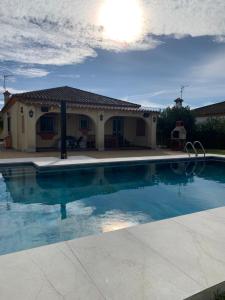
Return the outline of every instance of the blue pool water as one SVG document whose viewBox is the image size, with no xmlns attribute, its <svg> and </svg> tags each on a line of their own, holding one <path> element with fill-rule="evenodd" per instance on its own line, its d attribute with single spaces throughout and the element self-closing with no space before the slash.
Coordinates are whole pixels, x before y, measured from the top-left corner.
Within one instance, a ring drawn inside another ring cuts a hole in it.
<svg viewBox="0 0 225 300">
<path fill-rule="evenodd" d="M 57 170 L 53 172 L 37 173 L 36 169 L 31 166 L 21 166 L 10 168 L 1 168 L 0 187 L 0 254 L 3 254 L 20 250 L 80 237 L 119 229 L 134 225 L 177 216 L 225 205 L 225 163 L 220 161 L 197 162 L 157 163 L 147 163 L 135 165 L 124 165 L 102 166 L 72 170 Z"/>
</svg>

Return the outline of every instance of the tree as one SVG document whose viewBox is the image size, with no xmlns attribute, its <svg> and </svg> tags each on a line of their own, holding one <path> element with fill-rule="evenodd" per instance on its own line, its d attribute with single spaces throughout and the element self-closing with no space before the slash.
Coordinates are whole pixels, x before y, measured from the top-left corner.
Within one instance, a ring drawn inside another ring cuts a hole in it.
<svg viewBox="0 0 225 300">
<path fill-rule="evenodd" d="M 157 134 L 158 144 L 170 146 L 170 141 L 171 131 L 175 128 L 176 124 L 176 121 L 182 121 L 184 122 L 184 126 L 187 132 L 187 138 L 188 140 L 192 140 L 194 135 L 195 129 L 195 117 L 191 110 L 189 106 L 185 107 L 180 107 L 182 108 L 174 107 L 170 108 L 170 107 L 167 108 L 162 111 L 161 111 L 160 115 L 158 119 Z"/>
</svg>

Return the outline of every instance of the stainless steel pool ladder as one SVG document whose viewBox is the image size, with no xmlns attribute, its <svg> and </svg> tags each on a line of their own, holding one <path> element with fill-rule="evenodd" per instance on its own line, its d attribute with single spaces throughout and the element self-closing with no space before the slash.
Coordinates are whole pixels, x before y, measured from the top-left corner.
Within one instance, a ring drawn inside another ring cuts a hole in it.
<svg viewBox="0 0 225 300">
<path fill-rule="evenodd" d="M 199 141 L 195 141 L 194 143 L 190 142 L 187 142 L 185 145 L 184 149 L 188 154 L 190 158 L 191 154 L 188 148 L 189 145 L 191 145 L 192 149 L 194 152 L 196 157 L 198 157 L 198 153 L 199 155 L 198 151 L 197 151 L 195 146 L 198 145 L 199 145 L 204 155 L 205 158 L 206 153 L 204 148 L 201 142 Z"/>
<path fill-rule="evenodd" d="M 197 145 L 199 145 L 204 155 L 204 158 L 206 156 L 206 152 L 201 142 L 199 141 L 195 141 L 193 144 L 195 148 L 196 149 L 195 145 L 196 146 Z M 198 154 L 198 151 L 197 152 Z"/>
</svg>

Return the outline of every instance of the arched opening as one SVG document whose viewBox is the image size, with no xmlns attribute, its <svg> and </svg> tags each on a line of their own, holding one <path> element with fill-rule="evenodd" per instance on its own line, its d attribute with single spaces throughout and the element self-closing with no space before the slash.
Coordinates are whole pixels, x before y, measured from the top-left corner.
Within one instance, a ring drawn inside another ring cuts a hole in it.
<svg viewBox="0 0 225 300">
<path fill-rule="evenodd" d="M 105 149 L 128 148 L 147 148 L 147 128 L 145 120 L 143 118 L 133 117 L 112 117 L 106 121 L 105 126 Z"/>
<path fill-rule="evenodd" d="M 83 149 L 81 150 L 95 149 L 95 125 L 92 119 L 86 115 L 76 114 L 67 114 L 67 137 L 66 142 L 68 150 L 73 151 Z M 60 113 L 46 113 L 40 117 L 37 121 L 36 126 L 36 143 L 37 151 L 56 150 L 60 150 L 61 140 L 61 134 Z"/>
<path fill-rule="evenodd" d="M 36 149 L 37 151 L 56 149 L 57 147 L 57 140 L 59 139 L 60 133 L 60 115 L 57 113 L 47 113 L 45 114 L 44 114 L 37 120 L 36 125 Z"/>
<path fill-rule="evenodd" d="M 93 121 L 89 116 L 82 114 L 68 114 L 67 117 L 67 133 L 68 139 L 70 142 L 68 141 L 68 144 L 69 150 L 80 150 L 78 149 L 88 150 L 95 149 L 96 147 L 95 136 L 96 136 L 95 131 L 96 131 L 95 127 L 95 123 Z"/>
</svg>

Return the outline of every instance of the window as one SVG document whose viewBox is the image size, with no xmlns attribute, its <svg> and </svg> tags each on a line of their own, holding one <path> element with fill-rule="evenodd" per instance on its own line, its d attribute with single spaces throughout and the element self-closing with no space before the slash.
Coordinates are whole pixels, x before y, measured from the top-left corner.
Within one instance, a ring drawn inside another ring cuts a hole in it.
<svg viewBox="0 0 225 300">
<path fill-rule="evenodd" d="M 89 120 L 86 118 L 81 118 L 80 121 L 80 129 L 85 130 L 89 129 Z"/>
<path fill-rule="evenodd" d="M 53 133 L 54 131 L 54 117 L 52 116 L 45 116 L 45 115 L 40 118 L 40 132 Z"/>
<path fill-rule="evenodd" d="M 146 127 L 145 125 L 145 121 L 141 119 L 137 119 L 136 122 L 136 136 L 145 136 Z"/>
</svg>

